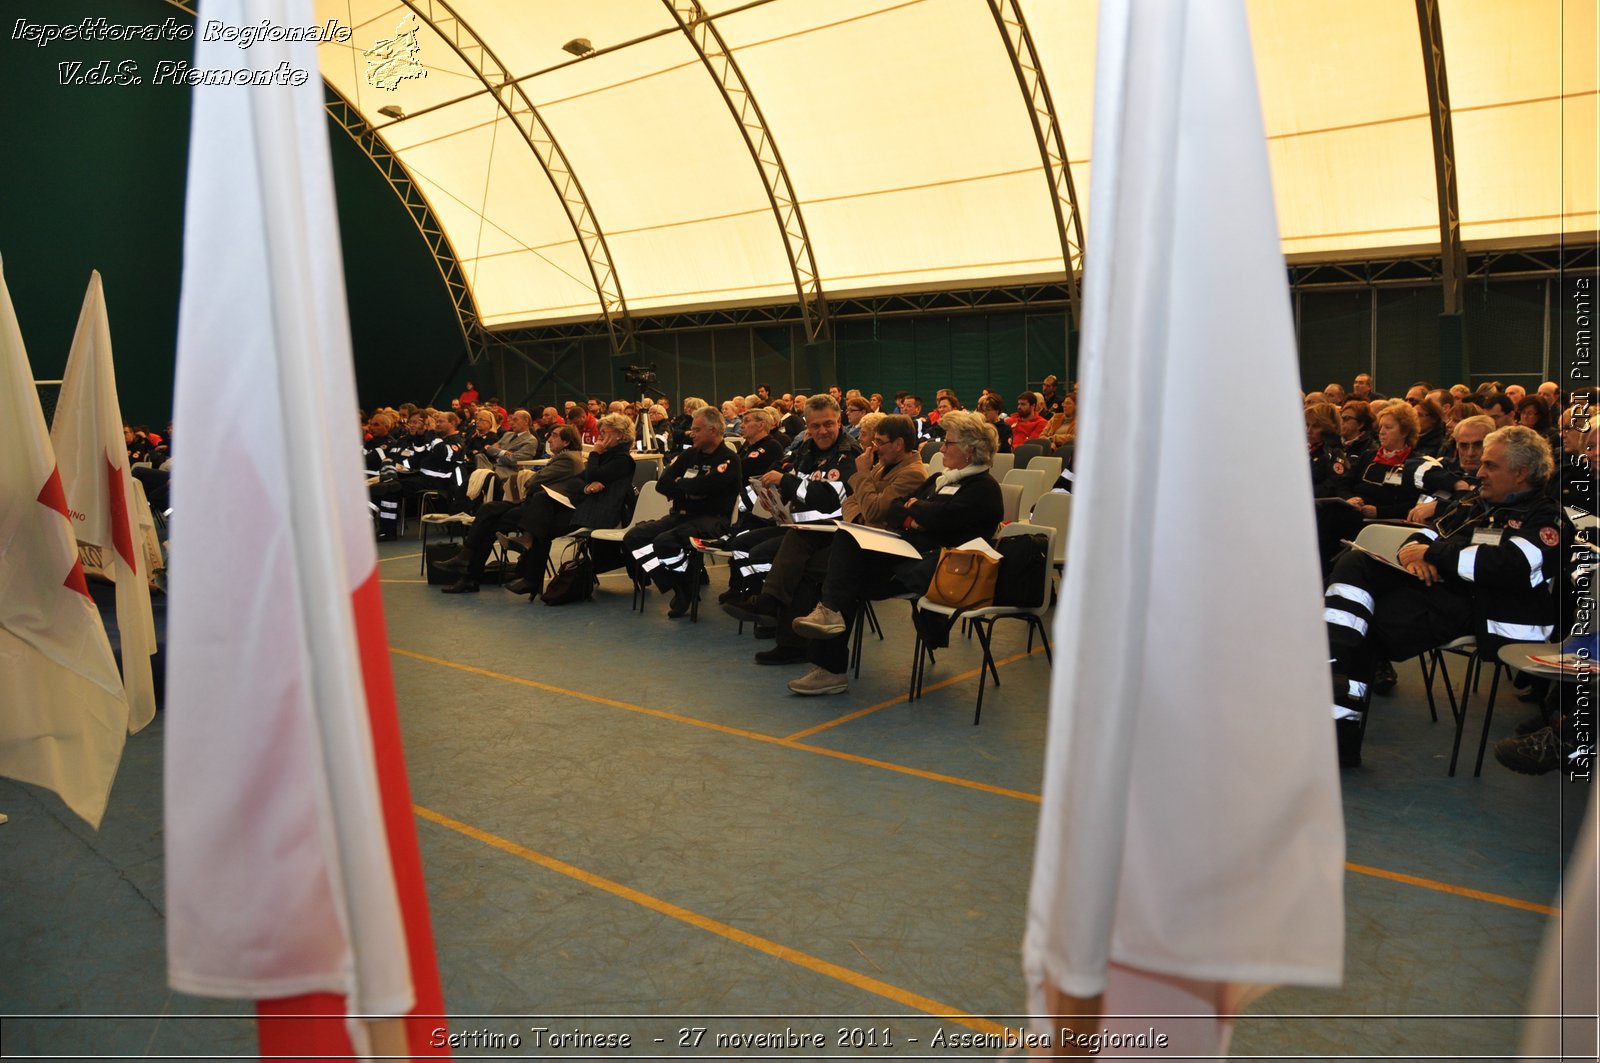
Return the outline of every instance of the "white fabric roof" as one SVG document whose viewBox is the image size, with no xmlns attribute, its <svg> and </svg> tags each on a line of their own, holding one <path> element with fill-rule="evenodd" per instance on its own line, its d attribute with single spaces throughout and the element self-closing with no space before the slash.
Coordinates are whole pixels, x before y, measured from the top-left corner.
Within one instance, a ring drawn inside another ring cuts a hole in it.
<svg viewBox="0 0 1600 1063">
<path fill-rule="evenodd" d="M 795 190 L 825 293 L 834 295 L 986 285 L 1066 276 L 1047 176 L 1023 95 L 987 0 L 704 0 L 759 106 Z M 631 314 L 795 300 L 786 245 L 759 171 L 715 82 L 663 0 L 455 0 L 451 6 L 518 82 L 559 145 L 591 208 Z M 460 259 L 488 328 L 596 319 L 601 306 L 582 242 L 524 134 L 444 36 L 391 0 L 318 0 L 318 14 L 355 30 L 349 43 L 322 45 L 322 74 L 371 122 L 421 187 Z M 1317 259 L 1438 247 L 1438 206 L 1421 43 L 1414 0 L 1346 0 L 1338 4 L 1253 0 L 1249 7 L 1285 253 Z M 1470 247 L 1598 230 L 1596 0 L 1441 0 L 1463 234 Z M 1021 0 L 1062 129 L 1083 220 L 1088 217 L 1095 10 L 1093 0 Z M 404 25 L 420 27 L 415 56 L 427 73 L 388 90 L 369 85 L 363 51 Z M 581 36 L 601 53 L 576 60 L 560 46 Z M 412 117 L 393 121 L 377 111 L 393 104 Z"/>
</svg>

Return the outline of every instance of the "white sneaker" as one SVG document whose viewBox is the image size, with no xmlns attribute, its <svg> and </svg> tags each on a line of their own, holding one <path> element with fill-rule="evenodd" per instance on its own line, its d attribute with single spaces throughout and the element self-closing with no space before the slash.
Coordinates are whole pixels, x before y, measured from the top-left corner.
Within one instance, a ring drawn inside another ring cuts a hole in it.
<svg viewBox="0 0 1600 1063">
<path fill-rule="evenodd" d="M 787 684 L 790 691 L 796 694 L 810 696 L 844 693 L 848 691 L 849 683 L 846 673 L 833 673 L 820 666 L 816 666 L 804 676 L 791 681 Z"/>
<path fill-rule="evenodd" d="M 817 639 L 831 638 L 843 634 L 847 629 L 841 614 L 820 603 L 809 614 L 794 620 L 792 625 L 795 632 L 808 638 Z"/>
</svg>

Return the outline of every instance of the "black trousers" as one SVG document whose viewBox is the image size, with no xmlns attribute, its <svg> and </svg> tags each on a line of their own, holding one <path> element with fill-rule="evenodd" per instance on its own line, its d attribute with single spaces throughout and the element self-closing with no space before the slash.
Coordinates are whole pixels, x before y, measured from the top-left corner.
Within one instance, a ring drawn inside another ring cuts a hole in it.
<svg viewBox="0 0 1600 1063">
<path fill-rule="evenodd" d="M 690 537 L 715 538 L 726 532 L 729 522 L 728 517 L 711 515 L 689 516 L 673 514 L 659 520 L 644 522 L 633 527 L 623 539 L 624 560 L 630 574 L 636 583 L 652 582 L 664 592 L 685 585 L 689 564 L 689 555 L 693 548 L 689 543 Z"/>
<path fill-rule="evenodd" d="M 835 541 L 827 553 L 827 569 L 818 589 L 817 600 L 843 615 L 846 633 L 828 639 L 811 640 L 808 648 L 810 661 L 830 672 L 841 673 L 848 667 L 849 653 L 848 633 L 863 600 L 878 600 L 927 588 L 940 551 L 934 549 L 918 559 L 903 558 L 863 549 L 849 533 L 842 532 L 830 537 Z M 798 594 L 790 607 L 797 610 L 804 602 Z M 804 615 L 816 602 L 812 602 L 794 615 Z M 790 625 L 780 622 L 780 633 Z"/>
<path fill-rule="evenodd" d="M 1335 718 L 1360 726 L 1370 702 L 1370 685 L 1376 660 L 1403 660 L 1474 632 L 1473 597 L 1469 590 L 1448 582 L 1426 586 L 1421 580 L 1354 551 L 1347 551 L 1336 559 L 1325 594 L 1325 616 L 1333 677 Z M 1341 735 L 1341 745 L 1353 739 Z"/>
<path fill-rule="evenodd" d="M 534 595 L 543 590 L 545 574 L 553 542 L 571 528 L 572 510 L 542 493 L 524 504 L 516 515 L 518 526 L 530 536 L 531 544 L 520 556 L 516 565 L 516 576 L 532 586 Z"/>
</svg>

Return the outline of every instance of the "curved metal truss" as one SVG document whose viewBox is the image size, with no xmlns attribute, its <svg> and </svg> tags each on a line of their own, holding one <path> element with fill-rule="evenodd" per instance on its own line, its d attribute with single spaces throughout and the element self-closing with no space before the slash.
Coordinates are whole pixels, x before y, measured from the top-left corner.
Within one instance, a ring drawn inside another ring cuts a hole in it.
<svg viewBox="0 0 1600 1063">
<path fill-rule="evenodd" d="M 777 145 L 736 60 L 699 0 L 663 0 L 713 79 L 734 118 L 761 175 L 768 198 L 782 234 L 808 342 L 819 342 L 828 336 L 828 309 L 802 212 Z"/>
<path fill-rule="evenodd" d="M 427 245 L 453 306 L 468 359 L 475 364 L 485 360 L 489 346 L 465 272 L 453 246 L 423 193 L 411 178 L 404 164 L 350 101 L 324 79 L 325 100 L 324 107 L 329 116 L 375 166 L 394 192 Z M 191 0 L 167 0 L 168 4 L 197 18 L 197 5 Z"/>
<path fill-rule="evenodd" d="M 481 38 L 444 0 L 404 0 L 405 4 L 437 33 L 476 75 L 518 129 L 552 184 L 582 247 L 613 349 L 620 356 L 632 353 L 633 346 L 632 328 L 620 283 L 603 232 L 585 194 L 562 149 L 521 85 Z"/>
<path fill-rule="evenodd" d="M 326 112 L 376 167 L 395 193 L 427 245 L 451 299 L 469 358 L 474 363 L 482 361 L 484 354 L 484 333 L 465 273 L 443 228 L 402 162 L 348 100 L 325 81 Z"/>
<path fill-rule="evenodd" d="M 1433 141 L 1439 215 L 1445 314 L 1461 313 L 1463 288 L 1466 277 L 1466 257 L 1461 235 L 1452 123 L 1438 0 L 1416 0 Z"/>
<path fill-rule="evenodd" d="M 1037 52 L 1018 0 L 989 0 L 989 5 L 1003 38 L 1020 87 L 1027 102 L 1037 142 L 1051 188 L 1051 198 L 1062 248 L 1071 317 L 1075 323 L 1079 315 L 1079 278 L 1082 272 L 1083 230 L 1062 132 Z"/>
</svg>

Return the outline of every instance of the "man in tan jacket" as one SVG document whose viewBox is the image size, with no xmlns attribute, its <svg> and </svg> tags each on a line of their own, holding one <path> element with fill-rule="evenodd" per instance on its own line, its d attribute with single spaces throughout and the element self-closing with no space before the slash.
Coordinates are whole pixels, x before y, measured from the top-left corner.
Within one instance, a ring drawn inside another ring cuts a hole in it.
<svg viewBox="0 0 1600 1063">
<path fill-rule="evenodd" d="M 737 618 L 777 628 L 777 646 L 754 655 L 760 664 L 796 663 L 806 661 L 806 642 L 792 631 L 791 621 L 814 608 L 835 535 L 824 532 L 791 529 L 784 537 L 758 596 L 726 603 L 723 609 Z M 893 502 L 910 496 L 929 476 L 918 453 L 915 423 L 905 415 L 891 415 L 880 420 L 872 430 L 872 440 L 863 439 L 864 449 L 855 459 L 855 471 L 848 476 L 849 493 L 843 502 L 842 520 L 883 528 Z"/>
</svg>

